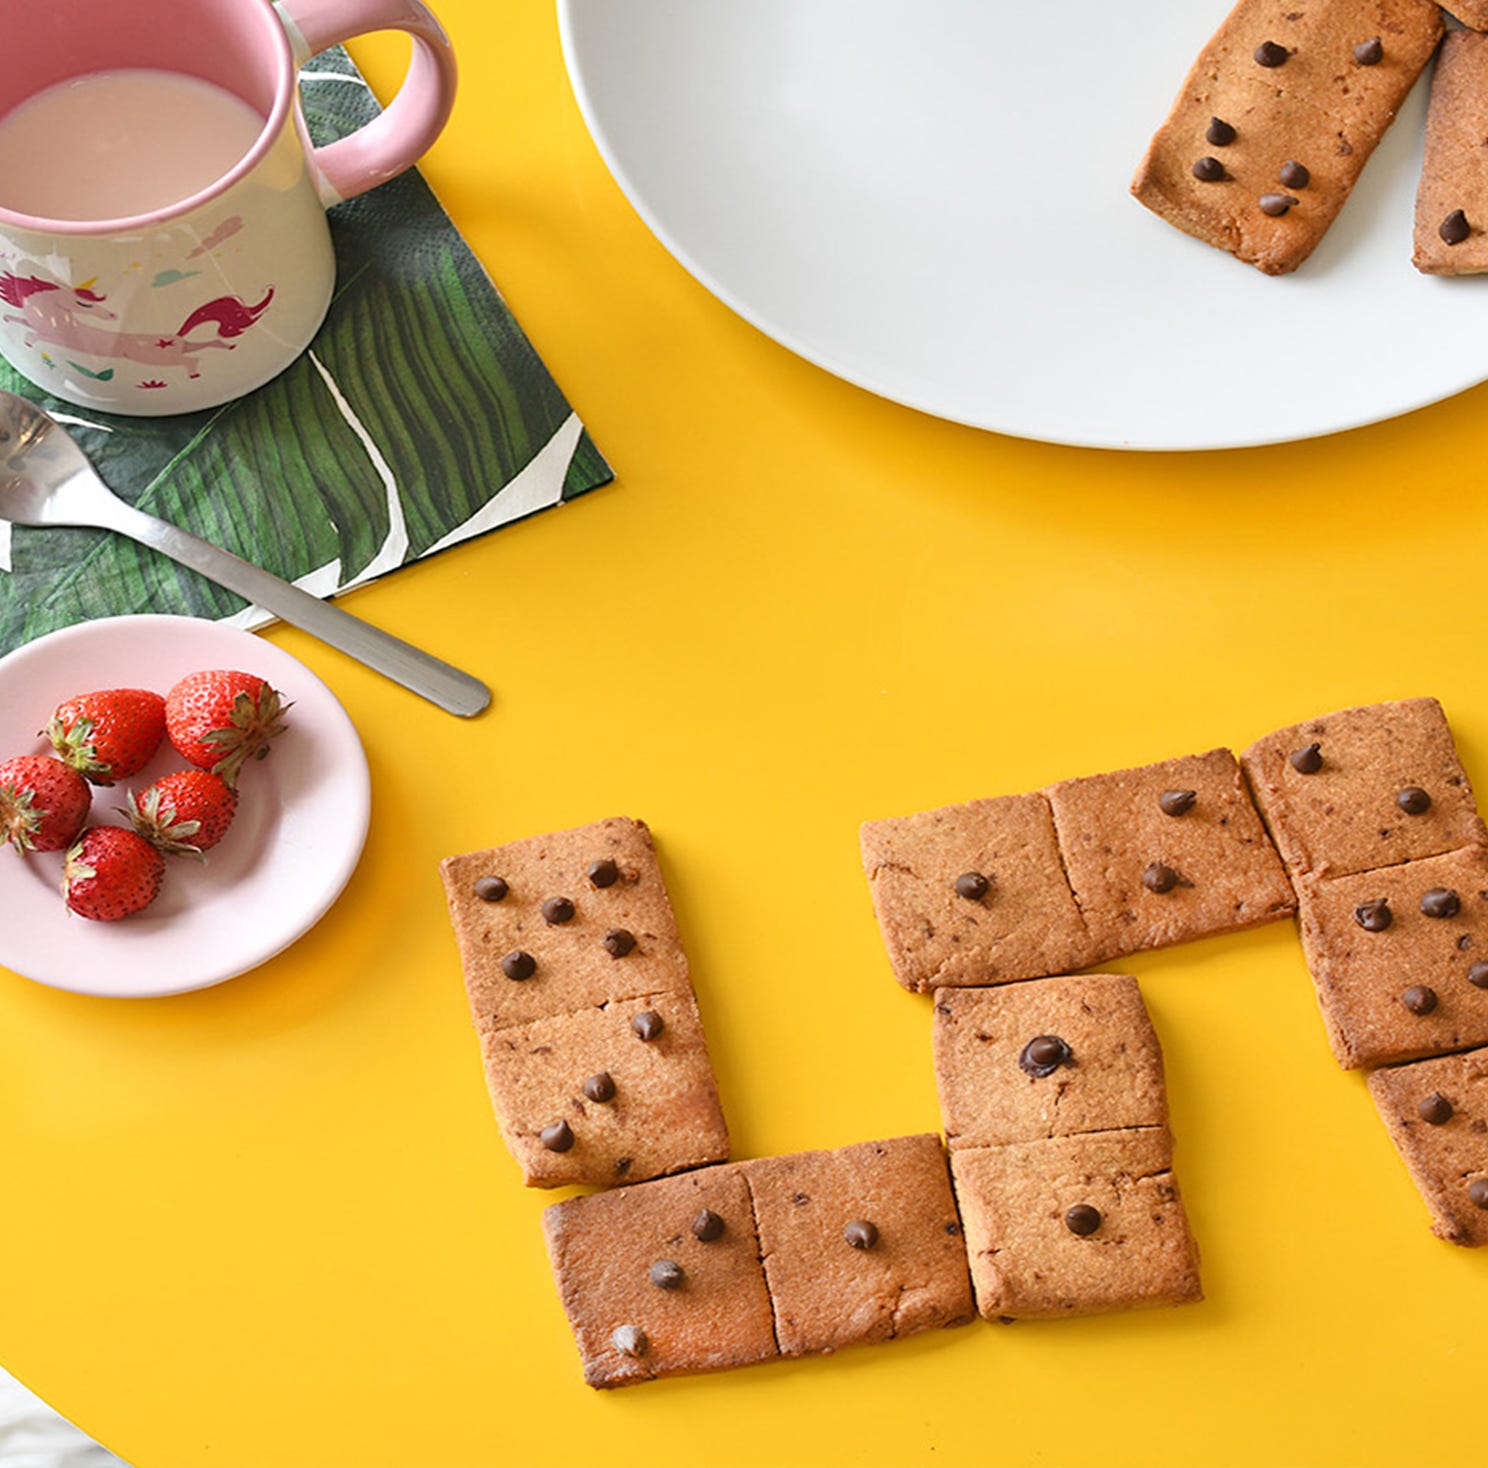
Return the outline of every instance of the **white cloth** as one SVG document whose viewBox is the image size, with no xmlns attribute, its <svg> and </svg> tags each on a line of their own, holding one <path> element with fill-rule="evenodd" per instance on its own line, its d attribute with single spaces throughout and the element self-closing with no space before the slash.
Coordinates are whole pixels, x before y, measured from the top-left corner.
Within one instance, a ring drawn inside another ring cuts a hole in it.
<svg viewBox="0 0 1488 1468">
<path fill-rule="evenodd" d="M 129 1468 L 121 1460 L 69 1423 L 6 1372 L 0 1368 L 0 1468 Z"/>
</svg>

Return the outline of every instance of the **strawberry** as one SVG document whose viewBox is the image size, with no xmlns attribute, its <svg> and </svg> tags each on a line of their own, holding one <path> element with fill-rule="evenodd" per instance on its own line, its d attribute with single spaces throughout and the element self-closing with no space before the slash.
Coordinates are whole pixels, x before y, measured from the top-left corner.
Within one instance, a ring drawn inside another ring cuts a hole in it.
<svg viewBox="0 0 1488 1468">
<path fill-rule="evenodd" d="M 152 759 L 165 734 L 165 707 L 163 698 L 153 691 L 132 688 L 97 691 L 67 699 L 57 707 L 45 731 L 60 758 L 94 784 L 106 786 L 136 773 Z"/>
<path fill-rule="evenodd" d="M 218 774 L 195 768 L 164 776 L 137 794 L 132 794 L 125 811 L 138 834 L 166 853 L 199 857 L 223 837 L 235 814 L 238 798 L 236 791 Z"/>
<path fill-rule="evenodd" d="M 66 854 L 62 887 L 69 909 L 85 918 L 102 921 L 118 920 L 149 907 L 160 891 L 165 865 L 164 855 L 138 834 L 122 826 L 97 826 L 87 829 Z"/>
<path fill-rule="evenodd" d="M 0 762 L 0 845 L 13 844 L 18 851 L 52 851 L 66 848 L 81 830 L 93 798 L 87 782 L 70 766 L 50 756 L 27 755 Z"/>
<path fill-rule="evenodd" d="M 190 674 L 174 685 L 166 696 L 166 728 L 174 747 L 191 764 L 213 771 L 235 786 L 241 768 L 249 759 L 266 757 L 270 741 L 285 730 L 279 716 L 291 705 L 282 703 L 280 694 L 257 675 L 231 670 L 210 670 Z"/>
</svg>

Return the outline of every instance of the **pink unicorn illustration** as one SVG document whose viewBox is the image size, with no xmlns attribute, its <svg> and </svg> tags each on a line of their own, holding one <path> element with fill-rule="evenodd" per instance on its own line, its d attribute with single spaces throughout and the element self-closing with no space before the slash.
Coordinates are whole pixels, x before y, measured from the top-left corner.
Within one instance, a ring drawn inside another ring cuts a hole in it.
<svg viewBox="0 0 1488 1468">
<path fill-rule="evenodd" d="M 107 298 L 86 287 L 67 287 L 34 275 L 23 277 L 0 270 L 0 300 L 22 314 L 4 316 L 2 320 L 26 327 L 28 348 L 45 341 L 69 352 L 104 358 L 121 358 L 160 367 L 184 366 L 190 378 L 200 377 L 200 352 L 210 349 L 232 350 L 236 343 L 227 339 L 239 337 L 257 321 L 275 296 L 271 286 L 260 303 L 250 306 L 233 296 L 219 297 L 196 308 L 173 335 L 127 332 L 112 329 L 102 324 L 119 318 L 103 304 Z M 191 332 L 208 325 L 216 327 L 215 338 L 187 340 Z"/>
</svg>

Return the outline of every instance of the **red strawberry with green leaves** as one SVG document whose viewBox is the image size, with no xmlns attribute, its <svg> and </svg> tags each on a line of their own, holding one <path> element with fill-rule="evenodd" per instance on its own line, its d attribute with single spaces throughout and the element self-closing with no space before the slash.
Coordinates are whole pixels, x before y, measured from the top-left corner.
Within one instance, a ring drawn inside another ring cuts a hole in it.
<svg viewBox="0 0 1488 1468">
<path fill-rule="evenodd" d="M 139 772 L 154 756 L 165 734 L 165 703 L 161 695 L 150 690 L 127 688 L 96 691 L 67 699 L 58 706 L 45 731 L 59 757 L 92 783 L 106 786 Z"/>
<path fill-rule="evenodd" d="M 166 775 L 134 795 L 125 809 L 136 831 L 164 853 L 199 857 L 222 839 L 235 815 L 238 799 L 236 791 L 219 775 L 198 767 Z"/>
<path fill-rule="evenodd" d="M 45 755 L 24 755 L 0 762 L 0 845 L 11 844 L 19 851 L 53 851 L 67 848 L 82 827 L 91 805 L 92 792 L 83 777 L 61 760 Z"/>
<path fill-rule="evenodd" d="M 83 917 L 100 921 L 115 921 L 147 908 L 159 894 L 166 864 L 163 854 L 133 830 L 120 826 L 97 826 L 87 829 L 66 854 L 62 887 L 69 909 Z"/>
<path fill-rule="evenodd" d="M 166 696 L 166 728 L 174 747 L 189 763 L 218 774 L 235 787 L 240 769 L 249 760 L 267 756 L 270 742 L 285 730 L 280 717 L 290 705 L 282 702 L 281 695 L 257 675 L 233 670 L 211 670 L 192 673 L 175 684 Z"/>
</svg>

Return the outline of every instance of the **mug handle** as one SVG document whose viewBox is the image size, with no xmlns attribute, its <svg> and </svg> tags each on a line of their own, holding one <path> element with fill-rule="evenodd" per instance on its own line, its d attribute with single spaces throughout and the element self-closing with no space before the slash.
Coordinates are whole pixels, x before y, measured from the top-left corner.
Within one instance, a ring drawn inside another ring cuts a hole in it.
<svg viewBox="0 0 1488 1468">
<path fill-rule="evenodd" d="M 403 30 L 412 36 L 414 45 L 408 73 L 396 97 L 376 119 L 343 139 L 310 151 L 321 200 L 329 206 L 367 191 L 412 167 L 429 148 L 446 124 L 453 106 L 457 74 L 453 48 L 437 20 L 419 0 L 276 0 L 274 7 L 289 36 L 296 70 L 318 53 L 354 37 L 380 30 Z"/>
</svg>

